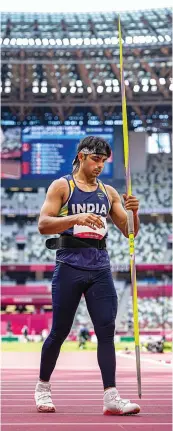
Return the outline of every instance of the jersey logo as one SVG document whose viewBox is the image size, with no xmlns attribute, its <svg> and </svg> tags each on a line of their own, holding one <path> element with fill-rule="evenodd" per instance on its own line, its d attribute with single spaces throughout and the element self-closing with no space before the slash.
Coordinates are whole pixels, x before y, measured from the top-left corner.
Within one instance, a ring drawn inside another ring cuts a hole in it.
<svg viewBox="0 0 173 431">
<path fill-rule="evenodd" d="M 97 194 L 100 200 L 104 199 L 105 197 L 105 195 L 103 193 L 99 192 Z"/>
</svg>

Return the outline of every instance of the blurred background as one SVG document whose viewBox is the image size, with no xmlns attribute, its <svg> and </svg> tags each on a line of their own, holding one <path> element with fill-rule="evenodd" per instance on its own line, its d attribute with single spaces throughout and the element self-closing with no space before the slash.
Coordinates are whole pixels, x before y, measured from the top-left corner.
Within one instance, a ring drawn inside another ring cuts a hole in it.
<svg viewBox="0 0 173 431">
<path fill-rule="evenodd" d="M 44 339 L 51 327 L 51 279 L 55 263 L 55 252 L 45 248 L 45 237 L 39 234 L 37 224 L 40 209 L 44 201 L 47 188 L 53 180 L 69 173 L 79 140 L 88 135 L 105 136 L 112 148 L 112 156 L 106 164 L 101 179 L 116 188 L 120 195 L 125 192 L 125 179 L 123 149 L 118 28 L 118 12 L 33 13 L 1 13 L 1 180 L 2 244 L 1 261 L 2 267 L 1 328 L 3 341 L 38 340 Z M 172 8 L 121 11 L 121 18 L 131 166 L 133 193 L 139 198 L 141 228 L 135 241 L 136 252 L 139 318 L 140 333 L 142 342 L 151 337 L 153 341 L 164 337 L 168 343 L 171 339 L 171 293 L 171 265 L 172 233 L 171 202 L 172 160 L 172 122 L 171 103 L 173 84 L 171 74 L 171 42 Z M 133 319 L 129 264 L 128 240 L 109 222 L 108 248 L 113 276 L 119 299 L 119 309 L 116 322 L 116 342 L 131 342 L 133 338 Z M 82 297 L 68 340 L 77 340 L 81 325 L 86 325 L 90 333 L 91 340 L 95 340 L 93 327 Z"/>
</svg>

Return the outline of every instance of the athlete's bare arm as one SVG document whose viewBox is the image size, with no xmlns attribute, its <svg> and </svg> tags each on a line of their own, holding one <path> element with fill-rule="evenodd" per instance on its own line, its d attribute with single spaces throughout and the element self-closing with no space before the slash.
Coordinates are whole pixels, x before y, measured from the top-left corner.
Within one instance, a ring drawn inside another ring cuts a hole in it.
<svg viewBox="0 0 173 431">
<path fill-rule="evenodd" d="M 38 225 L 39 232 L 44 235 L 47 235 L 60 233 L 72 227 L 76 224 L 79 225 L 83 225 L 91 227 L 95 230 L 97 226 L 99 228 L 103 227 L 103 223 L 99 216 L 89 213 L 84 213 L 62 217 L 58 217 L 61 207 L 64 205 L 68 198 L 69 193 L 69 189 L 67 181 L 63 178 L 53 181 L 47 192 L 45 201 L 41 209 Z"/>
<path fill-rule="evenodd" d="M 128 198 L 125 194 L 123 195 L 125 203 L 125 209 L 123 208 L 120 197 L 117 191 L 112 187 L 106 184 L 106 188 L 111 204 L 110 216 L 113 222 L 120 230 L 123 234 L 124 236 L 128 238 L 128 231 L 127 216 L 127 212 L 124 210 L 132 210 L 134 215 L 134 236 L 136 236 L 138 232 L 139 228 L 139 219 L 137 213 L 139 207 L 139 203 L 138 199 L 134 196 L 129 196 Z"/>
</svg>

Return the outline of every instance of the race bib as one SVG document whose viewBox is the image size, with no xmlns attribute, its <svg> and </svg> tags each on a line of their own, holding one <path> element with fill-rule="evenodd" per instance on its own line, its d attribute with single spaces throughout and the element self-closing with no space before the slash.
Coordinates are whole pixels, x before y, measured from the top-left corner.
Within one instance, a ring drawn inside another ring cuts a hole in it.
<svg viewBox="0 0 173 431">
<path fill-rule="evenodd" d="M 103 223 L 104 223 L 104 227 L 102 228 L 96 228 L 95 230 L 90 227 L 86 226 L 78 225 L 74 225 L 73 230 L 73 236 L 79 237 L 82 238 L 89 238 L 98 239 L 100 240 L 105 237 L 105 236 L 107 232 L 107 222 L 105 217 L 100 217 Z"/>
</svg>

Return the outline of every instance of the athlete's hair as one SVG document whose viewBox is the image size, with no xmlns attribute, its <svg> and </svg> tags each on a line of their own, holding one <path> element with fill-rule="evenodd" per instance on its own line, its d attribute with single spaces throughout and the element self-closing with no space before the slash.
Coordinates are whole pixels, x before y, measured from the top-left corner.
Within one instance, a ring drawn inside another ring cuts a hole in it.
<svg viewBox="0 0 173 431">
<path fill-rule="evenodd" d="M 93 154 L 91 153 L 97 154 L 104 155 L 108 158 L 110 157 L 111 153 L 111 148 L 108 142 L 104 139 L 100 137 L 92 136 L 88 136 L 83 139 L 82 139 L 78 145 L 77 150 L 77 154 L 74 160 L 73 161 L 73 168 L 72 172 L 74 173 L 74 172 L 78 171 L 80 164 L 78 156 L 78 153 L 82 151 L 84 149 L 88 149 L 88 154 Z"/>
</svg>

